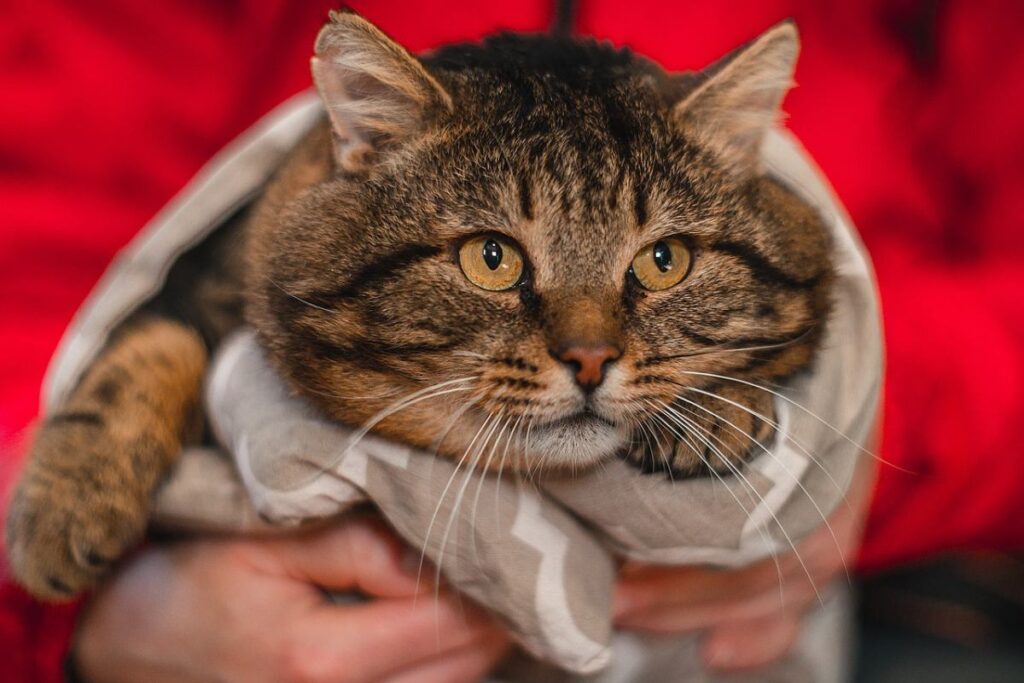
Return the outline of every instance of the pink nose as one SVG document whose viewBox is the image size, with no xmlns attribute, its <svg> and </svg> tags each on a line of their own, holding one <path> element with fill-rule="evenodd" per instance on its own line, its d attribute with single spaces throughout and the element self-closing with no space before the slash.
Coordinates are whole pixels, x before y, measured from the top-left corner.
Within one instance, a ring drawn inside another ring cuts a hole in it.
<svg viewBox="0 0 1024 683">
<path fill-rule="evenodd" d="M 594 389 L 603 381 L 606 366 L 618 358 L 621 354 L 621 350 L 609 344 L 602 344 L 590 346 L 576 345 L 567 347 L 556 354 L 561 361 L 574 369 L 576 382 L 585 390 L 589 391 Z"/>
</svg>

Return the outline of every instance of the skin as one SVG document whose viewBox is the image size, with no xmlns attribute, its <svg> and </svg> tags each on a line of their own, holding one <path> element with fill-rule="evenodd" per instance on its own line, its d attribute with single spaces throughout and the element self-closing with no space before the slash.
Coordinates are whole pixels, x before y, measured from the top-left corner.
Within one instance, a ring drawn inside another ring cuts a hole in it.
<svg viewBox="0 0 1024 683">
<path fill-rule="evenodd" d="M 479 680 L 506 652 L 509 640 L 496 625 L 466 601 L 443 592 L 436 603 L 430 582 L 416 580 L 419 555 L 405 548 L 381 523 L 359 518 L 322 530 L 281 539 L 193 541 L 149 548 L 130 560 L 94 598 L 81 619 L 74 646 L 76 668 L 84 680 L 96 683 L 233 680 L 250 682 L 327 681 L 334 683 L 458 683 Z M 369 602 L 334 604 L 325 599 L 321 588 L 339 591 L 358 591 L 372 598 Z"/>
</svg>

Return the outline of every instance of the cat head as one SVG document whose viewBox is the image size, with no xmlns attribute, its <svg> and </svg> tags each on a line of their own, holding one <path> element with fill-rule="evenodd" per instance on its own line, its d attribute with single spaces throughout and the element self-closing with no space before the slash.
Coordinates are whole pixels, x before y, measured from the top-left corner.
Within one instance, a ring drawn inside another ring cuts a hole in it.
<svg viewBox="0 0 1024 683">
<path fill-rule="evenodd" d="M 817 213 L 760 168 L 760 146 L 790 83 L 799 43 L 794 25 L 782 24 L 700 73 L 670 74 L 644 58 L 602 44 L 537 36 L 497 35 L 478 44 L 449 46 L 419 60 L 356 14 L 340 13 L 320 32 L 311 69 L 329 121 L 301 148 L 269 191 L 252 238 L 250 317 L 279 367 L 299 391 L 342 422 L 368 425 L 391 438 L 492 467 L 580 467 L 625 451 L 663 459 L 675 470 L 692 472 L 716 453 L 724 459 L 745 457 L 772 415 L 767 393 L 747 399 L 743 385 L 782 382 L 809 365 L 826 321 L 831 270 L 827 234 Z M 723 416 L 750 439 L 729 451 L 685 435 L 713 430 L 709 415 Z M 690 418 L 683 418 L 681 399 L 689 402 Z"/>
</svg>

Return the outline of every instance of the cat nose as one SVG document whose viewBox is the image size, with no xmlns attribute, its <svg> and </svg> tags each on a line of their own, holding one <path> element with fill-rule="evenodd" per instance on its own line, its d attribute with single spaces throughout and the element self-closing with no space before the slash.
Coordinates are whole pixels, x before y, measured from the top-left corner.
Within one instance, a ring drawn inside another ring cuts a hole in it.
<svg viewBox="0 0 1024 683">
<path fill-rule="evenodd" d="M 577 384 L 585 391 L 591 391 L 597 388 L 603 380 L 607 366 L 621 356 L 621 349 L 611 344 L 599 344 L 595 345 L 570 345 L 560 350 L 554 355 L 573 370 Z"/>
</svg>

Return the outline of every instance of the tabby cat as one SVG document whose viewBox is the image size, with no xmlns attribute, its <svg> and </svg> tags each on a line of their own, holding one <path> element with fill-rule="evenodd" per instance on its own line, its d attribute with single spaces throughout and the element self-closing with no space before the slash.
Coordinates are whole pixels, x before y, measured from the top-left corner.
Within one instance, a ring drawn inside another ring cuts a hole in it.
<svg viewBox="0 0 1024 683">
<path fill-rule="evenodd" d="M 66 599 L 95 583 L 114 560 L 144 535 L 151 495 L 186 443 L 204 438 L 199 399 L 209 350 L 232 328 L 249 323 L 291 387 L 332 418 L 356 426 L 387 411 L 373 431 L 393 439 L 459 459 L 488 422 L 519 429 L 502 467 L 570 473 L 614 456 L 677 477 L 729 473 L 772 438 L 773 408 L 770 393 L 713 374 L 764 384 L 786 382 L 811 364 L 829 313 L 832 272 L 826 228 L 814 209 L 760 167 L 760 145 L 790 84 L 799 41 L 794 26 L 784 22 L 700 73 L 667 73 L 651 61 L 604 44 L 542 36 L 496 35 L 479 44 L 452 45 L 417 59 L 355 13 L 336 13 L 317 38 L 311 71 L 327 115 L 294 150 L 257 201 L 174 267 L 165 290 L 121 328 L 66 402 L 43 422 L 12 502 L 6 530 L 14 576 L 39 598 Z"/>
</svg>

